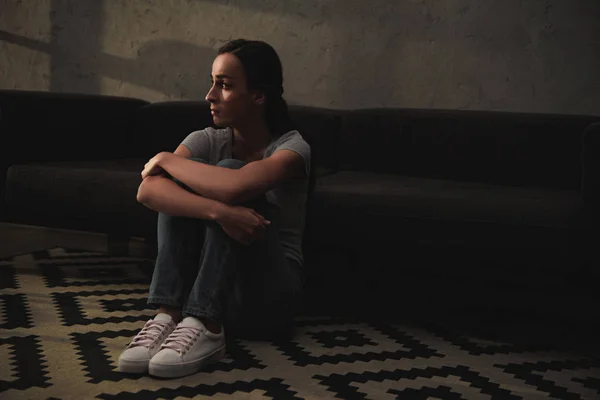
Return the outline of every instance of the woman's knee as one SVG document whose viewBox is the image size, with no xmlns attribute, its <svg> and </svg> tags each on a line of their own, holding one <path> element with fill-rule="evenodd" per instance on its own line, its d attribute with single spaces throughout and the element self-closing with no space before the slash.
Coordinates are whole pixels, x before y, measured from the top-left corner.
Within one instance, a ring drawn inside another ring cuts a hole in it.
<svg viewBox="0 0 600 400">
<path fill-rule="evenodd" d="M 217 166 L 225 168 L 234 169 L 239 169 L 243 167 L 243 166 L 247 164 L 243 161 L 237 159 L 227 158 L 229 159 L 224 159 L 218 162 L 216 165 Z M 195 157 L 191 157 L 188 159 L 198 162 L 206 164 L 208 164 L 209 163 L 205 160 L 201 158 Z"/>
<path fill-rule="evenodd" d="M 204 164 L 208 164 L 208 162 L 202 158 L 196 157 L 190 157 L 189 159 L 193 161 L 199 162 Z"/>
<path fill-rule="evenodd" d="M 247 164 L 243 161 L 235 159 L 223 159 L 217 163 L 217 166 L 225 168 L 234 169 L 240 169 Z"/>
</svg>

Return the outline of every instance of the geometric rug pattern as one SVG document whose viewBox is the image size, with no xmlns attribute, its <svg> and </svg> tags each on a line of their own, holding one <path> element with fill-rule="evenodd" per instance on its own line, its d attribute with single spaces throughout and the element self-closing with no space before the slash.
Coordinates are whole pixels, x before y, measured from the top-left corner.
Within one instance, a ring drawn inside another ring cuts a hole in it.
<svg viewBox="0 0 600 400">
<path fill-rule="evenodd" d="M 508 343 L 487 342 L 470 337 L 456 336 L 416 326 L 335 318 L 298 317 L 295 321 L 295 332 L 290 338 L 272 342 L 229 340 L 227 357 L 203 371 L 188 377 L 168 380 L 122 374 L 116 371 L 117 357 L 131 338 L 155 312 L 145 304 L 153 261 L 132 257 L 119 257 L 71 249 L 53 248 L 0 261 L 0 399 L 197 399 L 206 398 L 229 399 L 326 399 L 330 398 L 353 399 L 596 399 L 600 398 L 600 358 L 559 352 L 533 351 Z"/>
</svg>

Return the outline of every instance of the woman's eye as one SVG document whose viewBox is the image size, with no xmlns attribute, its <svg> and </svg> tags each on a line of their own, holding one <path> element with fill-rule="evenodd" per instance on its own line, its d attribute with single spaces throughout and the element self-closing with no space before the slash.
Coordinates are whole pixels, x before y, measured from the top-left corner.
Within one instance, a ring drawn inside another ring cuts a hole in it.
<svg viewBox="0 0 600 400">
<path fill-rule="evenodd" d="M 216 84 L 216 86 L 218 86 L 224 89 L 230 89 L 231 87 L 231 85 L 223 81 L 217 81 Z M 215 82 L 211 80 L 211 85 L 215 85 Z"/>
</svg>

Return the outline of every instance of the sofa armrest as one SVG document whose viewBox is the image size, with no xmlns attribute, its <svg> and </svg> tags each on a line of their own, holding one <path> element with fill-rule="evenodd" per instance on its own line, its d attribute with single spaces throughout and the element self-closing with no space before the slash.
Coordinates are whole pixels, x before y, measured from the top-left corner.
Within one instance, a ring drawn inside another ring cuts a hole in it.
<svg viewBox="0 0 600 400">
<path fill-rule="evenodd" d="M 591 211 L 594 218 L 598 218 L 600 213 L 598 211 L 600 204 L 600 123 L 596 122 L 588 125 L 584 131 L 582 139 L 582 184 L 581 186 L 584 203 L 587 209 Z"/>
<path fill-rule="evenodd" d="M 12 165 L 36 162 L 114 159 L 136 156 L 137 148 L 133 134 L 134 110 L 149 103 L 143 100 L 110 96 L 43 92 L 12 90 L 0 90 L 0 219 L 4 219 L 6 211 L 5 188 L 7 170 Z"/>
</svg>

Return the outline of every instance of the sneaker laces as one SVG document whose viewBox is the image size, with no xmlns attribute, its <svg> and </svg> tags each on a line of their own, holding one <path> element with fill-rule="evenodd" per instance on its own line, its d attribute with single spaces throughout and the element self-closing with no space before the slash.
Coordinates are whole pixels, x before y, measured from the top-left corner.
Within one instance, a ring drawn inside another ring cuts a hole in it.
<svg viewBox="0 0 600 400">
<path fill-rule="evenodd" d="M 150 320 L 145 325 L 141 331 L 136 336 L 132 341 L 129 346 L 130 347 L 142 346 L 147 347 L 152 344 L 163 331 L 169 323 L 168 321 Z"/>
<path fill-rule="evenodd" d="M 189 349 L 190 342 L 195 341 L 195 339 L 201 331 L 201 329 L 193 327 L 185 326 L 178 326 L 168 337 L 162 345 L 160 349 L 171 349 L 181 354 L 185 349 Z"/>
</svg>

